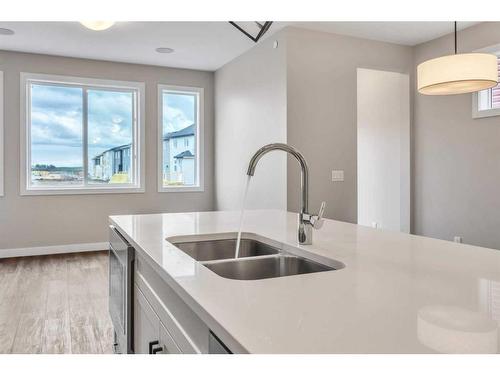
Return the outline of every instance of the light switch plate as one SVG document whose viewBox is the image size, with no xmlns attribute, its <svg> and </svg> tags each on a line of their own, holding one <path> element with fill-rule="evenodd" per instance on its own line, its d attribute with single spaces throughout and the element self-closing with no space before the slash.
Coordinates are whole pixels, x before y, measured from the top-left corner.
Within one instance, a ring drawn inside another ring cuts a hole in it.
<svg viewBox="0 0 500 375">
<path fill-rule="evenodd" d="M 332 170 L 332 181 L 336 182 L 340 182 L 344 181 L 344 170 Z"/>
</svg>

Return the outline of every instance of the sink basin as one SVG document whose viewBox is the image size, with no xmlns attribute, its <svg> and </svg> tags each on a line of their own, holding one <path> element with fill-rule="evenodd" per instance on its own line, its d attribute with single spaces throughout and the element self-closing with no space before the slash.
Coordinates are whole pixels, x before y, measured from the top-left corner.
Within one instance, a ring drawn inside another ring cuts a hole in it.
<svg viewBox="0 0 500 375">
<path fill-rule="evenodd" d="M 232 239 L 208 240 L 183 242 L 173 242 L 175 246 L 193 258 L 198 261 L 206 261 L 226 259 L 230 259 L 235 257 L 236 239 L 232 238 Z M 260 256 L 276 254 L 279 254 L 279 249 L 254 239 L 241 238 L 239 253 L 239 258 Z"/>
<path fill-rule="evenodd" d="M 207 238 L 207 235 L 195 236 L 182 236 L 166 238 L 168 241 L 189 256 L 221 277 L 238 280 L 256 280 L 337 270 L 346 267 L 343 263 L 330 259 L 325 260 L 326 265 L 289 252 L 281 252 L 283 244 L 272 241 L 251 233 L 242 233 L 239 256 L 236 260 L 235 255 L 236 239 L 234 234 L 224 234 L 224 237 Z M 268 242 L 274 244 L 269 246 Z"/>
<path fill-rule="evenodd" d="M 304 258 L 294 256 L 284 255 L 282 256 L 274 256 L 246 259 L 209 263 L 203 264 L 208 268 L 220 276 L 231 279 L 244 280 L 252 280 L 272 278 L 302 274 L 331 271 L 344 267 L 341 264 L 336 268 L 315 262 Z"/>
</svg>

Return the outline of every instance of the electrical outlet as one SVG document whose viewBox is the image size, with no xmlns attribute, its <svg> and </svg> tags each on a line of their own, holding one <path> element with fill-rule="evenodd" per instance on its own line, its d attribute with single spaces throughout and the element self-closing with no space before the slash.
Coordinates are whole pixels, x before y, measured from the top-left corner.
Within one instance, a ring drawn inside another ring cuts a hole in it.
<svg viewBox="0 0 500 375">
<path fill-rule="evenodd" d="M 453 241 L 457 243 L 462 243 L 462 237 L 458 236 L 454 236 Z"/>
<path fill-rule="evenodd" d="M 332 181 L 335 182 L 340 182 L 344 181 L 344 170 L 332 170 Z"/>
</svg>

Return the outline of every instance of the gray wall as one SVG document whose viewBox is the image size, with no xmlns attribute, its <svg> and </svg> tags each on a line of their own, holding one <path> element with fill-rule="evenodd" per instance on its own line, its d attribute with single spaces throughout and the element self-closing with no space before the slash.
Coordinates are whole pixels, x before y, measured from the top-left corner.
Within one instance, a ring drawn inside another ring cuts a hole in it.
<svg viewBox="0 0 500 375">
<path fill-rule="evenodd" d="M 0 71 L 4 71 L 5 180 L 5 196 L 0 198 L 0 249 L 8 248 L 102 242 L 107 240 L 107 216 L 115 214 L 187 211 L 200 211 L 213 209 L 214 198 L 213 177 L 213 73 L 197 71 L 98 61 L 0 51 Z M 66 195 L 52 196 L 20 196 L 19 167 L 20 142 L 19 138 L 20 120 L 20 72 L 43 73 L 119 80 L 140 81 L 146 83 L 146 111 L 145 115 L 146 149 L 146 192 L 141 194 Z M 157 83 L 203 87 L 205 91 L 205 191 L 198 193 L 157 193 L 157 176 Z"/>
<path fill-rule="evenodd" d="M 295 146 L 303 152 L 310 165 L 310 210 L 316 212 L 322 200 L 327 202 L 326 217 L 355 223 L 357 219 L 357 97 L 357 68 L 366 68 L 410 74 L 410 80 L 413 75 L 413 52 L 411 47 L 301 29 L 289 28 L 287 38 L 287 139 L 289 144 Z M 288 210 L 298 211 L 299 203 L 300 173 L 296 162 L 288 162 Z M 345 182 L 331 182 L 331 173 L 332 169 L 344 169 Z"/>
<path fill-rule="evenodd" d="M 286 41 L 284 32 L 279 32 L 221 68 L 215 73 L 215 102 L 216 122 L 215 143 L 217 208 L 223 210 L 240 209 L 246 181 L 246 170 L 250 159 L 254 152 L 265 144 L 273 142 L 286 142 Z M 271 153 L 262 158 L 251 181 L 246 208 L 273 208 L 286 209 L 286 156 L 282 153 Z M 273 48 L 274 40 L 278 40 L 278 48 Z"/>
<path fill-rule="evenodd" d="M 415 92 L 414 125 L 413 134 L 414 166 L 413 231 L 417 234 L 449 240 L 456 236 L 462 236 L 465 243 L 500 249 L 500 117 L 473 119 L 471 94 L 451 96 L 424 96 Z M 468 52 L 498 44 L 500 40 L 500 22 L 478 24 L 460 32 L 458 39 L 459 52 Z M 452 53 L 453 49 L 453 34 L 442 37 L 415 47 L 415 66 L 424 60 Z"/>
</svg>

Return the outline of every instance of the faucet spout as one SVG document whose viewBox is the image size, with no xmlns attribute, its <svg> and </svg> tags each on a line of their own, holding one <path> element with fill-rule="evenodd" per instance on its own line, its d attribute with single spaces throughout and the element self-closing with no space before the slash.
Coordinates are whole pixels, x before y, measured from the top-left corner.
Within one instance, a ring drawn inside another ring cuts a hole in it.
<svg viewBox="0 0 500 375">
<path fill-rule="evenodd" d="M 286 144 L 282 143 L 273 143 L 264 146 L 257 151 L 253 156 L 250 161 L 247 171 L 247 175 L 252 176 L 254 175 L 256 166 L 261 158 L 266 154 L 271 151 L 278 150 L 284 151 L 293 156 L 299 162 L 301 169 L 301 213 L 307 213 L 308 209 L 308 193 L 309 175 L 309 171 L 307 163 L 305 159 L 301 153 L 295 148 Z"/>
<path fill-rule="evenodd" d="M 309 172 L 308 165 L 303 155 L 295 148 L 286 144 L 280 143 L 273 143 L 264 146 L 257 151 L 250 160 L 247 171 L 247 175 L 252 176 L 254 175 L 256 166 L 261 158 L 269 152 L 277 150 L 283 151 L 293 156 L 299 162 L 301 169 L 301 204 L 299 216 L 298 233 L 298 239 L 301 244 L 312 244 L 312 227 L 320 228 L 324 209 L 324 204 L 322 204 L 321 215 L 316 216 L 308 213 Z"/>
</svg>

